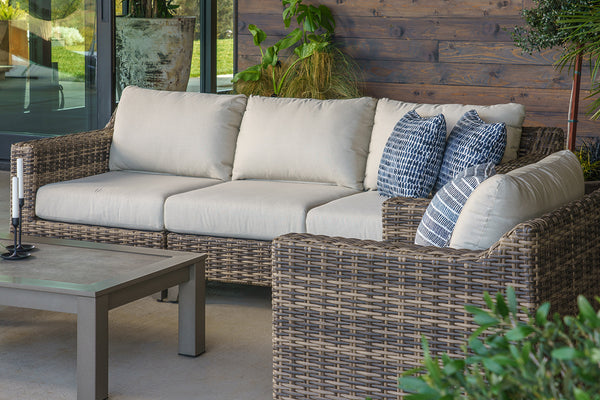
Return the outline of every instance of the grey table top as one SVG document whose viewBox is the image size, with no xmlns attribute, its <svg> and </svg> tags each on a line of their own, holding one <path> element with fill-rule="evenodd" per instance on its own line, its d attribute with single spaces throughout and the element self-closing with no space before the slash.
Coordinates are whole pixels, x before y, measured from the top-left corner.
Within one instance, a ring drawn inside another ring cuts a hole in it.
<svg viewBox="0 0 600 400">
<path fill-rule="evenodd" d="M 38 238 L 23 238 L 23 243 L 34 244 L 37 249 L 31 252 L 31 257 L 22 260 L 10 261 L 0 259 L 0 288 L 15 288 L 95 297 L 148 278 L 188 266 L 201 260 L 206 256 L 198 254 L 75 241 Z M 12 244 L 12 240 L 0 239 L 0 244 L 5 246 Z"/>
</svg>

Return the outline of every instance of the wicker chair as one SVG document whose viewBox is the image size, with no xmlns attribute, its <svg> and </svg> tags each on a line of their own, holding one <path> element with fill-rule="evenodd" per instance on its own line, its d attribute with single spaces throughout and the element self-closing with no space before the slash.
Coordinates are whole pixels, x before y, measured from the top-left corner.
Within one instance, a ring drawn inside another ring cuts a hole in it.
<svg viewBox="0 0 600 400">
<path fill-rule="evenodd" d="M 422 365 L 421 335 L 427 336 L 432 353 L 457 352 L 474 328 L 471 317 L 464 309 L 464 304 L 483 305 L 482 292 L 504 291 L 508 284 L 514 287 L 521 305 L 531 310 L 549 300 L 554 311 L 564 314 L 576 313 L 576 296 L 583 293 L 589 300 L 600 294 L 600 189 L 541 217 L 519 224 L 488 250 L 476 251 L 416 246 L 412 243 L 419 222 L 429 200 L 393 199 L 386 204 L 385 242 L 377 242 L 290 233 L 273 241 L 273 303 L 274 399 L 365 399 L 368 395 L 374 399 L 398 399 L 402 396 L 397 386 L 397 378 L 403 371 Z"/>
<path fill-rule="evenodd" d="M 271 286 L 271 241 L 181 234 L 163 231 L 156 232 L 50 221 L 37 218 L 35 214 L 36 193 L 41 186 L 51 183 L 75 179 L 107 172 L 114 124 L 112 119 L 105 129 L 13 144 L 11 157 L 13 173 L 16 169 L 16 158 L 24 158 L 24 173 L 25 205 L 23 209 L 23 233 L 38 236 L 82 240 L 207 253 L 207 279 L 227 282 Z M 529 128 L 523 129 L 518 159 L 500 167 L 510 169 L 539 160 L 542 156 L 564 148 L 564 132 L 558 128 Z"/>
</svg>

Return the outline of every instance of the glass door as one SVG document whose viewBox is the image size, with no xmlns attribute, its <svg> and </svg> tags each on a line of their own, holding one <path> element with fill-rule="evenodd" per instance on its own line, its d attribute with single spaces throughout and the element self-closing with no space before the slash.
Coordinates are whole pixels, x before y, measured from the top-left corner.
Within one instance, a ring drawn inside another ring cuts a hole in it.
<svg viewBox="0 0 600 400">
<path fill-rule="evenodd" d="M 98 124 L 96 93 L 97 43 L 96 2 L 87 0 L 0 0 L 0 159 L 9 159 L 9 143 L 31 138 L 90 130 L 96 128 Z"/>
</svg>

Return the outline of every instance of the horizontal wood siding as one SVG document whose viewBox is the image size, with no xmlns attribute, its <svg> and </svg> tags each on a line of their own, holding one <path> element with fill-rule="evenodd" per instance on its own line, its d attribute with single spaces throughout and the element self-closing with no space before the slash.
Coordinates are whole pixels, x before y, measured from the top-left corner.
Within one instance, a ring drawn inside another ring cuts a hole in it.
<svg viewBox="0 0 600 400">
<path fill-rule="evenodd" d="M 356 60 L 362 69 L 365 94 L 379 98 L 384 97 L 411 102 L 428 103 L 490 104 L 517 102 L 525 105 L 527 112 L 526 125 L 559 126 L 566 129 L 572 78 L 571 72 L 553 67 L 561 53 L 553 49 L 532 55 L 524 54 L 513 43 L 509 32 L 515 26 L 521 24 L 520 10 L 534 6 L 533 0 L 323 0 L 319 1 L 305 0 L 306 3 L 319 3 L 330 7 L 336 18 L 336 43 Z M 238 67 L 243 69 L 258 62 L 258 53 L 247 30 L 249 24 L 256 24 L 269 35 L 267 43 L 271 44 L 286 34 L 281 18 L 282 6 L 280 0 L 238 0 Z M 600 135 L 600 123 L 588 120 L 585 109 L 590 100 L 583 99 L 580 108 L 578 137 Z M 581 97 L 585 98 L 589 83 L 589 71 L 584 71 Z"/>
</svg>

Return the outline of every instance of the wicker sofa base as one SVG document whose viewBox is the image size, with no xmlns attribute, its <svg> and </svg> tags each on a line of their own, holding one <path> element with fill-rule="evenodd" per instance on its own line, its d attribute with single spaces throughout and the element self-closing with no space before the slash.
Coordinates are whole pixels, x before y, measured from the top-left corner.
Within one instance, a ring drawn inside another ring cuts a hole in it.
<svg viewBox="0 0 600 400">
<path fill-rule="evenodd" d="M 206 263 L 206 279 L 224 282 L 256 285 L 263 286 L 271 286 L 271 241 L 266 241 L 230 238 L 168 233 L 167 238 L 167 249 L 172 250 L 206 253 L 208 257 Z"/>
<path fill-rule="evenodd" d="M 63 239 L 68 239 L 77 240 L 142 247 L 157 248 L 164 249 L 166 246 L 166 231 L 157 232 L 137 230 L 80 224 L 57 222 L 39 219 L 35 219 L 23 224 L 23 234 L 27 235 Z"/>
</svg>

